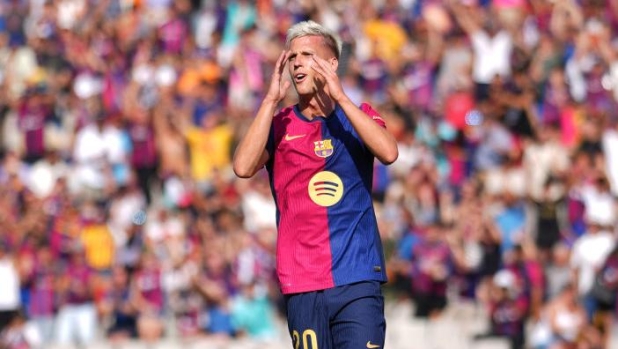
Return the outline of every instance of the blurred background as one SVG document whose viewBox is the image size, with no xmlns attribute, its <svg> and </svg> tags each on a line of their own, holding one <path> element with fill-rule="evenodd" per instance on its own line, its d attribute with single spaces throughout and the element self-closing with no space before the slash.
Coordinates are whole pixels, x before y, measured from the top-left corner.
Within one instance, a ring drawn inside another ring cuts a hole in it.
<svg viewBox="0 0 618 349">
<path fill-rule="evenodd" d="M 388 265 L 387 304 L 387 348 L 504 348 L 571 349 L 618 348 L 615 326 L 618 261 L 616 241 L 616 195 L 618 191 L 618 1 L 614 0 L 338 0 L 139 0 L 0 0 L 0 348 L 291 348 L 275 273 L 275 209 L 265 171 L 246 181 L 235 178 L 229 163 L 236 143 L 251 122 L 284 41 L 287 27 L 310 18 L 339 34 L 344 45 L 339 74 L 347 94 L 356 102 L 368 101 L 379 111 L 399 144 L 399 159 L 390 166 L 375 165 L 374 198 Z M 284 105 L 296 102 L 292 90 Z"/>
</svg>

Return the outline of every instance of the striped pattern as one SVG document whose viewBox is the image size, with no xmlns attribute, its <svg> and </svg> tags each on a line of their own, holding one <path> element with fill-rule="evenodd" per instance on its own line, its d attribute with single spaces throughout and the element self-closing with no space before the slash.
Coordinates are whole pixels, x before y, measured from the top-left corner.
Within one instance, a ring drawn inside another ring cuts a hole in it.
<svg viewBox="0 0 618 349">
<path fill-rule="evenodd" d="M 295 106 L 284 109 L 274 118 L 267 150 L 271 156 L 266 166 L 270 175 L 271 187 L 277 206 L 278 236 L 277 271 L 282 290 L 285 294 L 319 290 L 364 280 L 386 281 L 382 249 L 371 198 L 374 157 L 363 144 L 341 109 L 337 108 L 329 117 L 309 120 L 302 115 Z M 369 105 L 364 104 L 360 107 L 377 123 L 384 127 L 384 122 Z"/>
</svg>

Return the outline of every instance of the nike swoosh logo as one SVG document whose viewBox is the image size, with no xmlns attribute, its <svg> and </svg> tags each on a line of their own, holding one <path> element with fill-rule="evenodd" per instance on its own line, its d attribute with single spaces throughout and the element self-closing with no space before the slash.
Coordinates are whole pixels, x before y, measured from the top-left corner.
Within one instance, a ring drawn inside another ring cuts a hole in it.
<svg viewBox="0 0 618 349">
<path fill-rule="evenodd" d="M 371 341 L 368 341 L 366 345 L 366 347 L 370 349 L 379 348 L 380 346 L 381 345 L 373 344 L 372 345 Z"/>
<path fill-rule="evenodd" d="M 295 135 L 286 134 L 284 139 L 286 140 L 284 141 L 290 141 L 300 138 L 307 136 L 305 134 Z"/>
</svg>

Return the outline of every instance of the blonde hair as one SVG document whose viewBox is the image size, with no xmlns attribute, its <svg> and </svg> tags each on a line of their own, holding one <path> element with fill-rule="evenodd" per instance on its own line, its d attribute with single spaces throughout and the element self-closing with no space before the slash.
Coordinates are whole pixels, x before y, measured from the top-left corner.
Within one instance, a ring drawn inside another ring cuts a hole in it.
<svg viewBox="0 0 618 349">
<path fill-rule="evenodd" d="M 340 40 L 336 35 L 336 34 L 319 24 L 311 20 L 310 20 L 297 23 L 288 29 L 285 46 L 288 50 L 293 39 L 308 36 L 319 36 L 323 38 L 325 43 L 333 52 L 338 60 L 342 49 L 342 44 Z"/>
</svg>

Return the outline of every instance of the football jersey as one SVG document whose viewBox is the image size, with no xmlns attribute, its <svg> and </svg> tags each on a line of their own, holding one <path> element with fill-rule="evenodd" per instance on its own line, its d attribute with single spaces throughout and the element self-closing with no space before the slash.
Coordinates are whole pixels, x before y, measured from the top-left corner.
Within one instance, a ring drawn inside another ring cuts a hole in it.
<svg viewBox="0 0 618 349">
<path fill-rule="evenodd" d="M 270 178 L 270 185 L 277 208 L 278 237 L 277 242 L 277 272 L 282 293 L 287 294 L 320 290 L 361 281 L 373 280 L 385 282 L 386 277 L 383 252 L 371 196 L 374 156 L 364 144 L 339 105 L 328 117 L 319 117 L 309 120 L 301 114 L 297 106 L 284 109 L 274 117 L 267 147 L 270 157 L 266 165 Z M 361 109 L 379 125 L 385 127 L 384 120 L 367 104 L 362 104 Z"/>
</svg>

